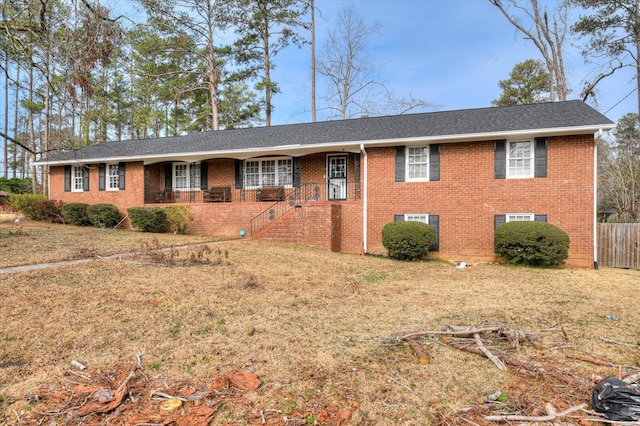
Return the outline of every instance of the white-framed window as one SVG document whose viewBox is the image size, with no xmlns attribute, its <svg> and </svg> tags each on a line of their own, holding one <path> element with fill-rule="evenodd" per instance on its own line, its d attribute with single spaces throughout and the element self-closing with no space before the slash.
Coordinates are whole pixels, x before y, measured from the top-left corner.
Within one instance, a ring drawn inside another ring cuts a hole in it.
<svg viewBox="0 0 640 426">
<path fill-rule="evenodd" d="M 199 189 L 201 185 L 201 170 L 200 163 L 173 163 L 173 190 L 184 190 Z"/>
<path fill-rule="evenodd" d="M 507 178 L 530 178 L 534 177 L 534 147 L 532 141 L 513 141 L 507 143 Z"/>
<path fill-rule="evenodd" d="M 507 213 L 505 218 L 506 222 L 519 221 L 534 221 L 535 217 L 534 213 Z"/>
<path fill-rule="evenodd" d="M 414 221 L 421 222 L 427 224 L 429 224 L 429 215 L 427 214 L 415 213 L 404 214 L 404 220 L 407 221 Z"/>
<path fill-rule="evenodd" d="M 429 180 L 429 146 L 424 146 L 420 147 L 407 147 L 406 163 L 407 177 L 406 181 L 425 181 Z"/>
<path fill-rule="evenodd" d="M 119 174 L 119 163 L 113 164 L 106 164 L 106 190 L 119 190 L 120 183 Z"/>
<path fill-rule="evenodd" d="M 80 192 L 84 191 L 84 176 L 85 172 L 84 170 L 84 166 L 72 166 L 71 171 L 71 192 Z"/>
<path fill-rule="evenodd" d="M 293 163 L 292 158 L 265 158 L 265 159 L 246 160 L 244 169 L 245 173 L 244 180 L 246 188 L 258 188 L 264 186 L 285 186 L 290 187 L 293 183 Z"/>
</svg>

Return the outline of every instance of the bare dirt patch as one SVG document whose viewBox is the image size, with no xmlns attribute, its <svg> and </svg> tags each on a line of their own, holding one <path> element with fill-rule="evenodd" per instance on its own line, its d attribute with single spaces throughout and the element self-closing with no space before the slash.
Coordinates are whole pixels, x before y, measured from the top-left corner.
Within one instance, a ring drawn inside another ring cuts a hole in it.
<svg viewBox="0 0 640 426">
<path fill-rule="evenodd" d="M 492 414 L 540 415 L 549 402 L 558 412 L 589 400 L 592 374 L 611 376 L 637 371 L 640 312 L 636 309 L 640 272 L 628 270 L 530 269 L 478 264 L 462 270 L 443 262 L 398 262 L 383 258 L 329 253 L 305 247 L 250 241 L 220 242 L 199 253 L 193 247 L 159 259 L 149 252 L 126 259 L 99 259 L 80 265 L 0 276 L 0 424 L 78 423 L 77 412 L 96 400 L 82 385 L 116 392 L 132 369 L 136 370 L 119 405 L 106 413 L 89 413 L 81 418 L 82 424 L 180 424 L 179 417 L 211 414 L 211 424 L 347 425 L 416 424 L 494 424 L 483 417 Z M 498 356 L 514 358 L 538 370 L 510 365 L 502 372 L 486 357 L 454 347 L 453 343 L 472 345 L 466 336 L 425 335 L 418 338 L 431 362 L 422 363 L 402 337 L 408 333 L 438 330 L 445 324 L 536 331 L 554 327 L 562 332 L 540 333 L 533 343 L 523 340 L 518 346 L 497 335 L 483 335 L 486 347 Z M 227 379 L 236 372 L 255 376 L 261 385 L 253 391 Z M 178 411 L 168 413 L 159 406 L 166 399 L 151 392 L 160 392 L 185 399 Z M 84 378 L 70 372 L 74 360 L 87 366 Z M 499 401 L 481 403 L 478 398 L 502 391 Z M 59 238 L 57 231 L 39 233 L 38 244 L 48 235 Z M 590 413 L 580 412 L 578 422 Z"/>
</svg>

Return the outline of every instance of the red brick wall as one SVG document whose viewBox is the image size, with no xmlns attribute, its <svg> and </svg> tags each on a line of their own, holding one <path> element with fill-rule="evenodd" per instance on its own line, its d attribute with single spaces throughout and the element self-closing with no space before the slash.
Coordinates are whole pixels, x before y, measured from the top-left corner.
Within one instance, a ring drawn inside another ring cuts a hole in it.
<svg viewBox="0 0 640 426">
<path fill-rule="evenodd" d="M 446 260 L 474 262 L 496 260 L 493 248 L 494 215 L 510 213 L 546 214 L 549 222 L 568 232 L 571 242 L 568 266 L 592 267 L 593 258 L 593 136 L 549 137 L 547 177 L 526 179 L 494 179 L 494 142 L 472 142 L 441 145 L 441 180 L 429 182 L 395 182 L 395 148 L 368 148 L 368 204 L 367 251 L 371 253 L 385 253 L 381 238 L 382 227 L 394 219 L 395 214 L 417 213 L 440 215 L 440 250 L 431 254 Z M 304 203 L 287 218 L 291 241 L 331 249 L 331 227 L 339 216 L 341 240 L 340 248 L 342 252 L 361 253 L 363 241 L 363 199 L 356 200 L 350 190 L 349 200 L 332 204 L 340 206 L 340 214 L 331 219 L 331 203 L 323 202 Z M 144 205 L 144 167 L 141 162 L 127 163 L 125 191 L 98 191 L 98 165 L 90 165 L 90 192 L 64 192 L 64 167 L 51 167 L 51 198 L 65 202 L 110 203 L 117 205 L 124 215 L 128 207 Z M 250 235 L 250 219 L 268 207 L 268 203 L 238 202 L 239 193 L 234 191 L 232 203 L 190 204 L 196 219 L 189 226 L 190 232 L 238 237 L 241 229 Z M 235 159 L 217 159 L 209 161 L 208 186 L 235 186 Z M 301 182 L 320 183 L 324 194 L 326 178 L 326 153 L 302 157 Z M 153 185 L 164 186 L 164 169 L 161 164 L 150 167 Z M 349 155 L 349 181 L 354 180 L 354 153 Z M 362 157 L 360 176 L 364 179 L 364 157 Z"/>
<path fill-rule="evenodd" d="M 593 138 L 589 136 L 551 137 L 548 144 L 548 165 L 546 178 L 517 179 L 494 179 L 494 142 L 441 144 L 441 180 L 429 182 L 394 182 L 395 148 L 369 149 L 369 195 L 368 252 L 381 253 L 385 251 L 381 243 L 381 228 L 393 219 L 395 214 L 420 213 L 440 215 L 440 250 L 432 255 L 453 261 L 491 261 L 495 259 L 493 247 L 494 215 L 519 212 L 526 213 L 546 214 L 549 222 L 568 232 L 571 241 L 568 265 L 588 267 L 593 265 Z"/>
</svg>

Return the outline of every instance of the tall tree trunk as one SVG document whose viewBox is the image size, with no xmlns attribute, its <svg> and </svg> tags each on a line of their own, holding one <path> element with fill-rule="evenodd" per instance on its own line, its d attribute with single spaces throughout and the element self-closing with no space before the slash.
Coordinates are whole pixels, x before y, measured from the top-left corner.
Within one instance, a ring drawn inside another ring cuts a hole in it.
<svg viewBox="0 0 640 426">
<path fill-rule="evenodd" d="M 208 49 L 209 75 L 209 83 L 208 87 L 209 91 L 211 106 L 212 124 L 213 130 L 219 130 L 220 123 L 219 122 L 218 97 L 218 87 L 220 79 L 220 75 L 216 61 L 214 46 L 214 32 L 213 23 L 211 20 L 207 23 L 208 39 L 207 47 Z M 209 16 L 212 16 L 213 12 L 209 9 Z"/>
<path fill-rule="evenodd" d="M 5 52 L 5 93 L 4 101 L 5 107 L 4 111 L 5 119 L 4 134 L 8 136 L 9 108 L 9 55 Z M 4 159 L 3 177 L 8 178 L 8 162 L 9 158 L 8 153 L 8 140 L 6 136 L 3 137 L 4 141 L 3 145 Z"/>
<path fill-rule="evenodd" d="M 270 56 L 269 35 L 267 31 L 263 40 L 264 46 L 265 64 L 264 62 L 265 82 L 265 126 L 271 126 L 271 120 L 272 106 L 271 102 L 272 96 L 272 91 L 270 73 Z"/>
<path fill-rule="evenodd" d="M 50 131 L 51 125 L 50 120 L 51 112 L 50 114 L 51 105 L 50 88 L 49 83 L 45 84 L 44 111 L 44 142 L 43 151 L 44 155 L 49 155 L 50 143 Z M 42 173 L 42 194 L 49 195 L 48 186 L 49 166 L 43 165 L 41 169 Z"/>
<path fill-rule="evenodd" d="M 638 120 L 640 120 L 640 55 L 640 29 L 636 34 L 635 46 L 636 48 L 636 91 L 638 99 L 637 107 L 638 109 Z M 636 2 L 636 10 L 640 9 L 640 2 Z"/>
<path fill-rule="evenodd" d="M 29 70 L 29 100 L 31 105 L 28 109 L 28 121 L 29 131 L 30 145 L 32 149 L 31 175 L 32 185 L 32 194 L 38 194 L 37 185 L 37 181 L 36 166 L 35 166 L 37 147 L 36 147 L 34 119 L 33 108 L 32 108 L 34 100 L 33 98 L 34 88 L 34 67 L 32 66 Z"/>
<path fill-rule="evenodd" d="M 316 123 L 316 66 L 315 43 L 316 45 L 315 36 L 315 13 L 314 0 L 310 0 L 311 22 L 311 121 Z"/>
<path fill-rule="evenodd" d="M 20 80 L 20 69 L 21 69 L 19 61 L 16 61 L 16 83 L 15 96 L 14 103 L 15 101 L 14 122 L 14 139 L 18 141 L 18 137 L 19 111 L 20 111 L 19 104 Z M 13 145 L 14 148 L 12 154 L 12 177 L 15 179 L 17 176 L 17 151 L 19 147 L 15 142 Z"/>
</svg>

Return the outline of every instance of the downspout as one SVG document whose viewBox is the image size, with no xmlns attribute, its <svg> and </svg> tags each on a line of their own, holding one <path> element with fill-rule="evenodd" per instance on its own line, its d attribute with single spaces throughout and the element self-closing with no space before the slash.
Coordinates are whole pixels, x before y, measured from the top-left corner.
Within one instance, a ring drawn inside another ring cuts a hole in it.
<svg viewBox="0 0 640 426">
<path fill-rule="evenodd" d="M 598 221 L 598 213 L 597 209 L 598 199 L 598 185 L 597 183 L 598 175 L 597 171 L 598 167 L 598 145 L 601 141 L 603 130 L 599 129 L 597 137 L 594 144 L 594 183 L 593 181 L 594 189 L 593 212 L 593 228 L 594 250 L 593 259 L 594 257 L 594 269 L 598 271 L 598 235 L 597 231 Z"/>
<path fill-rule="evenodd" d="M 363 256 L 367 251 L 367 235 L 368 219 L 367 215 L 368 207 L 368 155 L 364 147 L 364 144 L 360 144 L 360 149 L 363 156 L 363 218 L 363 239 L 361 252 Z"/>
</svg>

